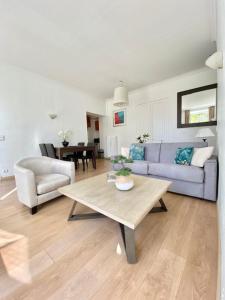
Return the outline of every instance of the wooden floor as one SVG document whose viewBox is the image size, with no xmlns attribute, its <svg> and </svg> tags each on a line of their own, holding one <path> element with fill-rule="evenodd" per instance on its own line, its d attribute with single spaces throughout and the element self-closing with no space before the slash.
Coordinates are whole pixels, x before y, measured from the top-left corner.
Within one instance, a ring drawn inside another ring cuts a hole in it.
<svg viewBox="0 0 225 300">
<path fill-rule="evenodd" d="M 18 202 L 15 192 L 4 200 L 0 201 L 0 299 L 53 300 L 75 299 L 80 300 L 123 299 L 147 299 L 151 300 L 164 299 L 177 299 L 181 300 L 200 299 L 216 300 L 217 264 L 217 219 L 215 203 L 208 202 L 185 196 L 167 193 L 164 199 L 169 211 L 165 213 L 153 214 L 147 216 L 136 232 L 138 263 L 134 265 L 127 264 L 123 248 L 118 224 L 112 220 L 106 219 L 89 220 L 74 222 L 67 222 L 67 218 L 72 202 L 69 198 L 61 197 L 42 206 L 36 215 L 30 215 L 28 209 Z M 96 172 L 90 167 L 88 172 L 83 173 L 81 167 L 77 174 L 77 181 L 104 172 L 110 168 L 108 161 L 98 160 Z M 15 187 L 14 180 L 0 182 L 0 197 Z M 85 207 L 79 206 L 80 213 L 86 211 Z"/>
</svg>

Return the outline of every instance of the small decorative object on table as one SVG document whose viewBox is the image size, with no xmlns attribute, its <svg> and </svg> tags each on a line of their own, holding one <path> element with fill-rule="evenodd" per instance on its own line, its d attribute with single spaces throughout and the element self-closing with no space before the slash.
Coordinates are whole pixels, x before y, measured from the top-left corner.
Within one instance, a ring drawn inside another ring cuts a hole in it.
<svg viewBox="0 0 225 300">
<path fill-rule="evenodd" d="M 68 130 L 61 130 L 58 132 L 58 136 L 62 138 L 63 142 L 62 140 L 62 144 L 65 148 L 66 147 L 69 145 L 69 141 L 68 140 L 71 135 L 72 135 L 72 131 Z"/>
<path fill-rule="evenodd" d="M 137 137 L 137 141 L 140 143 L 147 143 L 145 142 L 149 141 L 150 137 L 151 136 L 147 133 L 144 134 Z"/>
<path fill-rule="evenodd" d="M 107 181 L 108 183 L 113 182 L 117 181 L 116 180 L 116 172 L 115 171 L 111 171 L 107 173 Z"/>
<path fill-rule="evenodd" d="M 125 158 L 127 157 L 120 155 L 113 159 L 112 162 L 114 164 L 120 164 L 121 166 L 120 170 L 115 173 L 116 176 L 115 183 L 117 189 L 124 191 L 130 190 L 134 185 L 134 182 L 131 176 L 131 169 L 127 167 L 125 167 L 124 163 L 133 163 L 133 160 L 129 158 Z"/>
<path fill-rule="evenodd" d="M 64 140 L 62 143 L 63 146 L 66 147 L 70 144 L 69 143 L 68 141 Z"/>
</svg>

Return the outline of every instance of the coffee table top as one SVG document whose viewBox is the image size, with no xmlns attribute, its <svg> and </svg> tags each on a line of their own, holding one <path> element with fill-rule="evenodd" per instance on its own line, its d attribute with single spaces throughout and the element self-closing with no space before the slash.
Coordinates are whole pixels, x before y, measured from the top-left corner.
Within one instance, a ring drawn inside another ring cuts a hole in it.
<svg viewBox="0 0 225 300">
<path fill-rule="evenodd" d="M 132 175 L 135 186 L 129 191 L 121 191 L 117 190 L 114 183 L 108 183 L 106 173 L 86 179 L 64 187 L 59 188 L 59 192 L 80 203 L 130 228 L 135 229 L 138 225 L 168 189 L 171 183 L 170 181 L 156 179 L 142 176 Z"/>
</svg>

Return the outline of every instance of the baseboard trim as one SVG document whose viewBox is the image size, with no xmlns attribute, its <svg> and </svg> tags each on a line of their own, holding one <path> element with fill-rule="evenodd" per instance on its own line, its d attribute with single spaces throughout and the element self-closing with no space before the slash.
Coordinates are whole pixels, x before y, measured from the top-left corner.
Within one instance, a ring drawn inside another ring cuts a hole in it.
<svg viewBox="0 0 225 300">
<path fill-rule="evenodd" d="M 13 180 L 15 179 L 15 176 L 2 176 L 4 177 L 0 177 L 0 181 L 4 181 Z"/>
</svg>

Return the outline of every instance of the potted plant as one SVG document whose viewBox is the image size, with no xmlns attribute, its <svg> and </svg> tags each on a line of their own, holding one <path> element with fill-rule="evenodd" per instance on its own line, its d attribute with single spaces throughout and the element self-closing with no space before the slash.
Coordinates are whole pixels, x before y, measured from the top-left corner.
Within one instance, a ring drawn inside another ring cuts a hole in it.
<svg viewBox="0 0 225 300">
<path fill-rule="evenodd" d="M 138 144 L 139 143 L 145 143 L 150 139 L 150 135 L 147 133 L 144 134 L 137 137 Z"/>
<path fill-rule="evenodd" d="M 72 135 L 72 131 L 68 130 L 61 130 L 58 132 L 58 136 L 62 138 L 62 143 L 64 147 L 67 147 L 69 145 L 69 141 L 68 140 L 71 135 Z"/>
<path fill-rule="evenodd" d="M 129 158 L 125 158 L 127 157 L 120 155 L 115 158 L 112 161 L 113 164 L 118 164 L 122 167 L 114 174 L 116 175 L 115 184 L 118 190 L 129 190 L 134 186 L 134 182 L 131 176 L 131 169 L 127 167 L 125 167 L 125 163 L 133 163 L 133 160 Z"/>
</svg>

